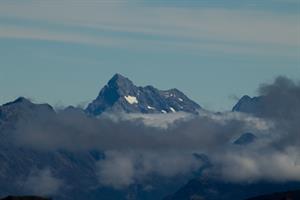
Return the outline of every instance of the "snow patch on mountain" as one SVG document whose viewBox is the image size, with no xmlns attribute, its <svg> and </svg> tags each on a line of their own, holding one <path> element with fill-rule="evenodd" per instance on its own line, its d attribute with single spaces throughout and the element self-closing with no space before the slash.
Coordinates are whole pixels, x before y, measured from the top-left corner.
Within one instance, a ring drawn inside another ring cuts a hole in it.
<svg viewBox="0 0 300 200">
<path fill-rule="evenodd" d="M 155 108 L 148 105 L 147 108 L 152 110 L 156 109 Z"/>
<path fill-rule="evenodd" d="M 138 104 L 138 101 L 136 97 L 134 96 L 127 95 L 129 96 L 124 96 L 124 97 L 129 104 Z"/>
<path fill-rule="evenodd" d="M 170 110 L 174 113 L 177 111 L 172 107 L 170 107 Z"/>
</svg>

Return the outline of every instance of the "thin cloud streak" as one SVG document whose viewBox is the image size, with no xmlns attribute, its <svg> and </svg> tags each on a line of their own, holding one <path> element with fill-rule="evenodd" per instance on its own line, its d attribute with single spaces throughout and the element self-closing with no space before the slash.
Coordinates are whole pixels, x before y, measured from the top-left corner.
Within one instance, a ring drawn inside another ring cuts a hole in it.
<svg viewBox="0 0 300 200">
<path fill-rule="evenodd" d="M 0 26 L 1 31 L 0 34 L 0 38 L 16 39 L 35 40 L 57 42 L 69 43 L 83 45 L 88 45 L 104 47 L 111 47 L 127 49 L 144 49 L 152 51 L 167 51 L 171 52 L 182 51 L 188 51 L 194 54 L 213 54 L 218 53 L 227 54 L 250 55 L 248 54 L 259 56 L 286 56 L 292 58 L 298 57 L 297 47 L 289 47 L 283 46 L 280 48 L 274 48 L 261 45 L 259 47 L 255 45 L 246 46 L 214 42 L 205 42 L 200 44 L 195 41 L 183 41 L 167 40 L 139 39 L 127 38 L 129 37 L 115 36 L 93 35 L 81 33 L 76 33 L 68 31 L 56 31 L 34 28 L 29 28 L 13 26 Z"/>
<path fill-rule="evenodd" d="M 274 51 L 274 47 L 281 49 L 281 53 L 288 55 L 299 48 L 300 41 L 299 37 L 300 27 L 298 14 L 293 14 L 269 12 L 264 13 L 254 10 L 199 8 L 192 9 L 176 7 L 148 7 L 128 2 L 124 3 L 120 5 L 116 3 L 99 3 L 91 1 L 84 3 L 63 1 L 59 2 L 45 2 L 22 5 L 10 3 L 3 3 L 0 7 L 0 15 L 3 19 L 26 20 L 32 25 L 25 27 L 19 25 L 19 30 L 9 32 L 9 34 L 4 34 L 0 37 L 9 37 L 10 34 L 16 36 L 19 31 L 23 29 L 32 29 L 33 34 L 32 38 L 40 39 L 38 37 L 54 38 L 59 34 L 64 36 L 59 38 L 59 41 L 71 42 L 69 38 L 76 38 L 71 41 L 76 43 L 97 44 L 101 44 L 106 42 L 95 43 L 99 38 L 107 39 L 113 45 L 118 42 L 120 45 L 135 46 L 142 48 L 152 48 L 158 45 L 164 46 L 166 39 L 171 47 L 181 46 L 194 49 L 204 49 L 208 46 L 210 50 L 223 51 L 227 51 L 235 53 L 241 50 L 245 49 L 253 53 L 257 50 L 261 52 L 268 50 Z M 43 25 L 42 29 L 46 32 L 39 36 L 39 24 L 50 24 L 50 27 Z M 59 29 L 63 26 L 65 30 L 70 29 L 67 34 Z M 5 32 L 5 26 L 0 25 L 0 28 Z M 139 37 L 130 38 L 131 33 Z M 81 30 L 85 30 L 89 34 L 83 34 Z M 103 31 L 112 33 L 106 36 Z M 18 37 L 22 38 L 19 33 Z"/>
</svg>

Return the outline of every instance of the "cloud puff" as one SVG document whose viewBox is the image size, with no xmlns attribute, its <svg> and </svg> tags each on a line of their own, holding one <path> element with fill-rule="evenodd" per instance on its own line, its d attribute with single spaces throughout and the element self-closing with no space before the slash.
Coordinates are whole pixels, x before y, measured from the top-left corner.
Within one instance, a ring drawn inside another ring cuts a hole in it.
<svg viewBox="0 0 300 200">
<path fill-rule="evenodd" d="M 166 129 L 168 128 L 177 121 L 187 121 L 195 117 L 195 115 L 189 113 L 183 112 L 178 112 L 174 113 L 167 113 L 163 115 L 161 114 L 149 114 L 129 113 L 102 113 L 106 116 L 114 121 L 126 120 L 133 121 L 141 120 L 146 126 L 160 128 Z"/>
<path fill-rule="evenodd" d="M 54 177 L 50 169 L 44 168 L 46 169 L 35 169 L 31 171 L 31 172 L 23 184 L 24 184 L 25 191 L 29 192 L 28 193 L 36 195 L 49 196 L 57 194 L 63 185 L 63 181 L 58 178 Z"/>
<path fill-rule="evenodd" d="M 297 83 L 285 77 L 281 77 L 276 78 L 273 84 L 262 84 L 259 90 L 260 95 L 263 96 L 263 104 L 261 108 L 260 115 L 262 117 L 273 118 L 283 120 L 291 120 L 296 119 L 300 117 L 300 105 L 299 101 L 300 97 L 300 83 Z"/>
<path fill-rule="evenodd" d="M 204 163 L 200 160 L 196 158 L 193 154 L 185 152 L 176 152 L 178 151 L 167 152 L 163 151 L 163 152 L 152 150 L 154 151 L 144 151 L 140 152 L 128 151 L 111 151 L 105 152 L 105 159 L 100 161 L 97 163 L 98 173 L 99 182 L 103 185 L 108 186 L 112 186 L 116 189 L 126 187 L 134 183 L 142 183 L 147 180 L 149 176 L 154 175 L 168 178 L 180 175 L 185 175 L 197 171 Z"/>
<path fill-rule="evenodd" d="M 132 155 L 126 155 L 122 153 L 111 152 L 107 152 L 106 155 L 106 159 L 102 160 L 97 163 L 98 170 L 99 170 L 98 174 L 100 183 L 104 185 L 112 186 L 116 188 L 121 188 L 125 186 L 127 186 L 134 183 L 135 168 L 133 160 Z"/>
<path fill-rule="evenodd" d="M 264 118 L 270 119 L 274 122 L 276 126 L 273 134 L 277 135 L 278 139 L 274 142 L 276 146 L 281 147 L 279 146 L 296 145 L 300 145 L 300 133 L 299 135 L 300 126 L 299 122 L 300 116 L 300 82 L 295 82 L 285 77 L 279 77 L 271 84 L 262 84 L 260 88 L 259 87 L 259 92 L 262 97 L 262 104 L 258 116 Z"/>
<path fill-rule="evenodd" d="M 278 150 L 264 147 L 265 148 L 255 146 L 249 149 L 228 149 L 223 151 L 222 154 L 220 153 L 212 155 L 213 162 L 216 164 L 216 169 L 210 169 L 209 173 L 213 175 L 228 181 L 250 183 L 257 181 L 274 181 L 278 182 L 291 181 L 300 181 L 300 159 L 299 148 L 294 147 L 292 148 L 288 148 L 283 151 Z"/>
</svg>

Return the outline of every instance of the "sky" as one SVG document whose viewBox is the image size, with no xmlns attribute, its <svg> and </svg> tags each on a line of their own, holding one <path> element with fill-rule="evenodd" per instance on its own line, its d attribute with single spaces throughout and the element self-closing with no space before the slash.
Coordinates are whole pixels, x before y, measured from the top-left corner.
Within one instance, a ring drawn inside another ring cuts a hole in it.
<svg viewBox="0 0 300 200">
<path fill-rule="evenodd" d="M 98 95 L 99 91 L 115 73 L 120 73 L 129 78 L 137 85 L 152 85 L 160 89 L 178 88 L 206 109 L 215 110 L 229 110 L 243 94 L 257 95 L 257 89 L 261 83 L 270 83 L 280 74 L 296 81 L 300 81 L 300 1 L 296 0 L 232 1 L 184 0 L 142 0 L 80 1 L 76 0 L 42 1 L 0 0 L 0 104 L 7 102 L 21 96 L 29 97 L 36 102 L 47 102 L 54 106 L 78 105 L 84 106 Z"/>
</svg>

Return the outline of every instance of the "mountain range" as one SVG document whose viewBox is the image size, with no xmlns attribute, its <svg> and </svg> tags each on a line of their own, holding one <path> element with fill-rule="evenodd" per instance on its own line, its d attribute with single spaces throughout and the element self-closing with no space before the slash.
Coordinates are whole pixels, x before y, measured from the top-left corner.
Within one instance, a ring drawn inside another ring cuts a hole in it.
<svg viewBox="0 0 300 200">
<path fill-rule="evenodd" d="M 212 180 L 203 180 L 198 178 L 193 175 L 189 177 L 177 177 L 174 179 L 169 179 L 153 176 L 152 179 L 157 189 L 150 190 L 146 190 L 140 185 L 134 185 L 122 190 L 108 187 L 94 187 L 98 185 L 96 168 L 95 164 L 105 157 L 102 151 L 98 150 L 91 150 L 80 152 L 75 152 L 63 149 L 58 149 L 54 151 L 37 151 L 33 149 L 19 146 L 12 142 L 12 133 L 20 120 L 30 121 L 33 118 L 38 119 L 47 116 L 54 116 L 58 113 L 53 107 L 48 104 L 36 104 L 23 97 L 20 97 L 15 100 L 0 106 L 0 197 L 11 195 L 23 195 L 28 191 L 28 187 L 34 193 L 35 189 L 27 186 L 36 179 L 28 179 L 28 175 L 40 175 L 47 174 L 50 170 L 54 176 L 58 178 L 57 182 L 63 180 L 64 184 L 70 186 L 64 188 L 59 194 L 54 196 L 54 200 L 80 200 L 84 199 L 91 200 L 102 199 L 107 200 L 124 199 L 138 199 L 149 200 L 154 199 L 181 200 L 188 199 L 223 200 L 242 199 L 261 194 L 264 192 L 275 192 L 280 189 L 296 189 L 300 187 L 300 183 L 292 183 L 284 185 L 274 185 L 266 183 L 262 183 L 251 185 L 228 184 L 223 182 Z M 159 90 L 152 86 L 138 87 L 129 79 L 119 74 L 115 74 L 101 90 L 96 98 L 85 109 L 77 108 L 70 106 L 64 110 L 79 112 L 90 118 L 97 118 L 104 113 L 153 114 L 161 114 L 162 116 L 168 113 L 187 113 L 195 115 L 202 111 L 202 107 L 177 89 L 163 90 Z M 232 109 L 233 112 L 242 112 L 259 116 L 261 106 L 263 105 L 263 97 L 255 97 L 243 96 Z M 244 133 L 233 143 L 237 145 L 246 145 L 256 140 L 255 134 L 251 133 Z M 209 163 L 209 161 L 201 157 L 205 162 Z M 217 191 L 217 193 L 209 193 L 209 191 Z M 186 179 L 191 179 L 186 185 Z"/>
</svg>

